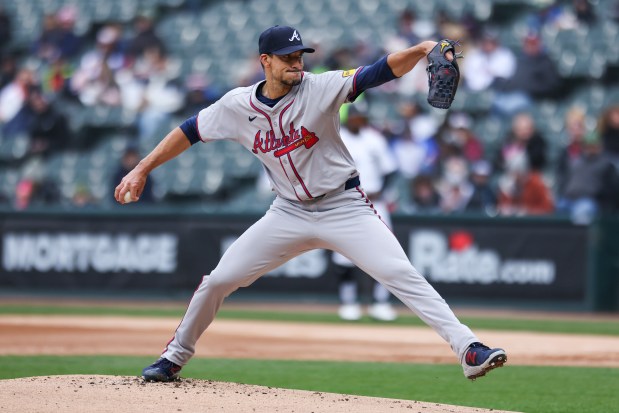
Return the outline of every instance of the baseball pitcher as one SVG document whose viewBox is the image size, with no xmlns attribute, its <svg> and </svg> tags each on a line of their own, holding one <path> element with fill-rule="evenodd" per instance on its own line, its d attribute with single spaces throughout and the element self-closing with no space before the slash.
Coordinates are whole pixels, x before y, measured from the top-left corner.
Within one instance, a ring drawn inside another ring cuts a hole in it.
<svg viewBox="0 0 619 413">
<path fill-rule="evenodd" d="M 241 144 L 261 161 L 277 196 L 266 214 L 233 243 L 210 274 L 205 275 L 192 298 L 183 318 L 159 360 L 142 371 L 145 381 L 176 381 L 181 369 L 194 354 L 196 342 L 213 320 L 224 299 L 240 287 L 247 287 L 261 276 L 306 251 L 318 248 L 329 249 L 341 254 L 378 281 L 448 342 L 463 367 L 465 376 L 472 380 L 506 363 L 505 350 L 483 346 L 470 329 L 459 321 L 444 300 L 412 265 L 396 238 L 378 216 L 362 185 L 362 179 L 339 134 L 339 108 L 346 102 L 352 102 L 363 91 L 404 75 L 433 50 L 439 50 L 444 57 L 451 51 L 451 60 L 456 59 L 452 42 L 425 41 L 407 49 L 387 55 L 371 65 L 347 71 L 330 71 L 317 75 L 303 71 L 303 53 L 313 53 L 314 49 L 304 46 L 299 31 L 288 26 L 273 26 L 259 36 L 259 52 L 266 79 L 251 86 L 233 89 L 215 103 L 171 131 L 115 188 L 115 198 L 121 204 L 139 200 L 148 175 L 153 169 L 179 155 L 195 143 L 226 139 Z M 441 90 L 437 97 L 443 106 L 452 99 Z M 438 80 L 447 69 L 430 73 L 430 83 Z"/>
</svg>

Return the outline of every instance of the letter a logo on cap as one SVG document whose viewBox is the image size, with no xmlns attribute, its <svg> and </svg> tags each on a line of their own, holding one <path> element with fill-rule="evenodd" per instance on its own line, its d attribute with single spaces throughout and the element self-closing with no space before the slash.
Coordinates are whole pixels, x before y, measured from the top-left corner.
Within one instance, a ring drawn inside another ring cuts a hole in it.
<svg viewBox="0 0 619 413">
<path fill-rule="evenodd" d="M 293 41 L 295 38 L 297 41 L 301 41 L 301 40 L 296 30 L 295 29 L 292 36 L 289 40 L 289 41 Z"/>
</svg>

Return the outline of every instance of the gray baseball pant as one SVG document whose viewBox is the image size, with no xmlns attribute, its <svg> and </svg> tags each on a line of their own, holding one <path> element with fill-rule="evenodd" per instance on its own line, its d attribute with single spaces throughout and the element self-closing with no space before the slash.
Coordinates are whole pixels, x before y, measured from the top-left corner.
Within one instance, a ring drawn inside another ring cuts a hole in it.
<svg viewBox="0 0 619 413">
<path fill-rule="evenodd" d="M 294 202 L 277 197 L 265 215 L 238 238 L 223 255 L 217 266 L 210 274 L 205 276 L 192 298 L 185 314 L 172 339 L 161 356 L 179 365 L 185 365 L 194 354 L 196 342 L 211 323 L 225 298 L 240 287 L 248 286 L 261 276 L 304 252 L 319 248 L 336 251 L 348 258 L 357 266 L 381 283 L 446 341 L 460 360 L 470 344 L 479 341 L 469 328 L 461 323 L 444 300 L 417 270 L 412 265 L 393 233 L 379 218 L 361 187 L 326 195 L 318 201 Z"/>
</svg>

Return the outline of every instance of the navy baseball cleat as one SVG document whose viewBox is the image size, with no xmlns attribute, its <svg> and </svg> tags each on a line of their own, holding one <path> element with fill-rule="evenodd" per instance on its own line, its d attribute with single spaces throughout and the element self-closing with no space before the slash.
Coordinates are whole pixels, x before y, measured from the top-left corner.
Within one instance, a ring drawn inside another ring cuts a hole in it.
<svg viewBox="0 0 619 413">
<path fill-rule="evenodd" d="M 469 379 L 474 380 L 485 375 L 489 371 L 499 367 L 502 367 L 507 360 L 505 350 L 498 348 L 491 349 L 483 344 L 478 342 L 471 344 L 465 353 L 461 362 L 464 371 L 464 375 Z"/>
<path fill-rule="evenodd" d="M 179 379 L 179 373 L 182 367 L 162 357 L 151 365 L 144 368 L 142 372 L 142 375 L 145 381 L 165 382 L 174 381 Z"/>
</svg>

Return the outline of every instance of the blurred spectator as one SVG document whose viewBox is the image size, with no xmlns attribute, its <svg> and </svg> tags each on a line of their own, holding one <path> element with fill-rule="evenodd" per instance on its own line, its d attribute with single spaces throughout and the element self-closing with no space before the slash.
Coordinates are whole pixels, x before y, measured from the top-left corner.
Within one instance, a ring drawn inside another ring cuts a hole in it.
<svg viewBox="0 0 619 413">
<path fill-rule="evenodd" d="M 613 105 L 606 109 L 601 116 L 598 127 L 599 133 L 600 133 L 605 150 L 612 158 L 616 166 L 619 168 L 619 105 Z"/>
<path fill-rule="evenodd" d="M 415 27 L 417 23 L 417 17 L 414 11 L 410 9 L 404 9 L 400 15 L 397 22 L 397 37 L 406 43 L 405 44 L 404 47 L 411 46 L 419 43 L 421 39 L 415 31 Z"/>
<path fill-rule="evenodd" d="M 33 44 L 32 49 L 36 56 L 47 62 L 52 62 L 58 59 L 68 60 L 76 57 L 81 48 L 82 42 L 81 38 L 74 33 L 74 28 L 77 16 L 77 8 L 73 5 L 66 5 L 55 14 L 44 15 L 42 32 L 36 42 Z"/>
<path fill-rule="evenodd" d="M 15 54 L 7 51 L 8 52 L 0 53 L 0 90 L 8 84 L 13 81 L 16 75 L 18 66 L 17 63 L 17 58 Z"/>
<path fill-rule="evenodd" d="M 507 48 L 500 45 L 498 30 L 492 29 L 486 29 L 483 34 L 479 46 L 472 48 L 468 53 L 462 64 L 462 73 L 465 85 L 470 91 L 481 91 L 491 88 L 502 80 L 512 77 L 516 68 L 516 60 L 514 54 Z"/>
<path fill-rule="evenodd" d="M 118 25 L 106 25 L 98 31 L 96 42 L 96 48 L 86 53 L 82 58 L 79 67 L 74 74 L 71 80 L 71 89 L 78 97 L 82 104 L 89 106 L 100 104 L 111 106 L 116 106 L 120 104 L 121 100 L 119 88 L 114 78 L 114 73 L 123 67 L 125 62 L 124 55 L 120 47 L 120 42 L 122 30 Z"/>
<path fill-rule="evenodd" d="M 310 42 L 309 47 L 313 48 L 316 51 L 313 53 L 307 53 L 303 55 L 304 63 L 304 70 L 317 74 L 322 73 L 328 70 L 325 64 L 325 47 L 321 43 L 313 41 L 315 42 Z M 255 62 L 257 59 L 253 56 L 251 56 L 248 65 L 251 61 Z M 262 78 L 256 80 L 256 82 L 264 78 L 264 73 L 262 73 Z M 245 83 L 244 85 L 256 83 L 254 82 L 252 83 Z"/>
<path fill-rule="evenodd" d="M 444 161 L 442 165 L 442 173 L 436 186 L 440 199 L 440 208 L 443 213 L 450 214 L 464 212 L 473 193 L 473 186 L 469 180 L 469 175 L 468 164 L 464 156 L 451 156 Z"/>
<path fill-rule="evenodd" d="M 596 22 L 596 18 L 592 3 L 588 0 L 572 0 L 571 4 L 566 4 L 565 0 L 554 0 L 551 4 L 544 8 L 536 15 L 532 25 L 535 29 L 540 29 L 544 26 L 548 26 L 560 30 L 570 30 L 574 29 L 580 25 L 590 25 Z"/>
<path fill-rule="evenodd" d="M 244 87 L 258 82 L 265 79 L 264 71 L 257 56 L 252 54 L 236 69 L 235 84 L 239 87 Z"/>
<path fill-rule="evenodd" d="M 38 38 L 32 45 L 31 50 L 34 55 L 45 61 L 58 56 L 58 52 L 55 47 L 56 33 L 58 29 L 58 23 L 55 14 L 47 14 L 43 16 L 41 31 Z"/>
<path fill-rule="evenodd" d="M 15 188 L 14 205 L 15 209 L 22 210 L 34 206 L 45 206 L 58 204 L 60 200 L 60 192 L 55 182 L 46 176 L 45 170 L 45 166 L 40 158 L 31 158 L 23 168 L 23 175 L 21 179 L 17 184 Z"/>
<path fill-rule="evenodd" d="M 556 164 L 556 190 L 558 194 L 564 193 L 568 172 L 574 163 L 580 160 L 583 155 L 583 141 L 586 131 L 585 121 L 586 117 L 584 110 L 578 107 L 573 107 L 566 113 L 565 120 L 565 135 L 564 139 L 565 145 L 559 152 Z"/>
<path fill-rule="evenodd" d="M 35 189 L 35 183 L 31 180 L 20 180 L 16 186 L 15 197 L 15 209 L 20 210 L 26 209 L 29 205 L 33 196 Z"/>
<path fill-rule="evenodd" d="M 431 176 L 427 175 L 417 175 L 411 182 L 411 207 L 405 206 L 412 213 L 436 213 L 440 211 L 440 197 L 437 191 Z"/>
<path fill-rule="evenodd" d="M 593 6 L 590 0 L 573 0 L 573 7 L 574 13 L 578 22 L 589 25 L 595 23 L 596 18 Z"/>
<path fill-rule="evenodd" d="M 493 107 L 499 114 L 511 116 L 519 111 L 529 109 L 532 105 L 533 99 L 554 96 L 560 85 L 560 78 L 555 64 L 545 51 L 540 36 L 531 32 L 524 38 L 521 52 L 516 56 L 516 68 L 513 76 L 497 83 L 496 88 L 497 92 L 493 100 Z"/>
<path fill-rule="evenodd" d="M 492 186 L 490 181 L 492 173 L 492 169 L 490 163 L 485 160 L 481 160 L 474 163 L 471 168 L 471 182 L 473 186 L 473 191 L 465 210 L 471 212 L 482 212 L 489 216 L 495 216 L 497 212 L 497 196 L 495 191 Z"/>
<path fill-rule="evenodd" d="M 49 101 L 37 87 L 30 92 L 28 99 L 28 107 L 32 112 L 32 116 L 28 130 L 30 138 L 30 142 L 29 155 L 41 156 L 45 156 L 54 151 L 64 149 L 70 141 L 71 135 L 65 115 L 57 111 Z"/>
<path fill-rule="evenodd" d="M 546 165 L 546 141 L 536 129 L 533 119 L 528 113 L 520 113 L 513 117 L 511 130 L 507 135 L 506 140 L 499 152 L 497 162 L 499 169 L 503 172 L 498 181 L 498 206 L 500 214 L 513 215 L 549 214 L 554 210 L 554 203 L 551 192 L 542 175 L 542 170 Z"/>
<path fill-rule="evenodd" d="M 398 17 L 396 24 L 396 33 L 387 39 L 384 47 L 387 54 L 395 51 L 404 49 L 418 43 L 423 39 L 426 39 L 434 36 L 436 32 L 436 28 L 433 21 L 423 19 L 419 19 L 414 11 L 407 8 L 402 11 Z"/>
<path fill-rule="evenodd" d="M 541 170 L 545 168 L 547 159 L 546 149 L 547 145 L 546 141 L 536 128 L 534 121 L 530 114 L 526 113 L 521 113 L 514 116 L 512 120 L 512 125 L 498 154 L 497 165 L 498 169 L 502 171 L 507 169 L 510 163 L 515 164 L 526 164 L 531 168 L 537 170 Z"/>
<path fill-rule="evenodd" d="M 78 208 L 89 208 L 97 206 L 97 201 L 92 195 L 88 188 L 88 185 L 80 184 L 76 186 L 72 199 L 71 197 L 71 206 Z"/>
<path fill-rule="evenodd" d="M 158 136 L 159 131 L 162 126 L 167 127 L 167 123 L 171 119 L 171 115 L 183 108 L 185 97 L 182 87 L 176 82 L 177 74 L 169 59 L 163 54 L 159 48 L 155 47 L 146 50 L 142 57 L 137 60 L 131 71 L 125 70 L 118 77 L 122 95 L 124 108 L 137 114 L 137 122 L 139 138 L 141 141 Z"/>
<path fill-rule="evenodd" d="M 192 73 L 186 77 L 184 85 L 185 91 L 185 101 L 182 112 L 183 116 L 188 117 L 193 116 L 201 110 L 209 106 L 220 98 L 222 94 L 220 90 L 216 85 L 212 83 L 206 75 L 201 73 Z"/>
<path fill-rule="evenodd" d="M 12 23 L 10 17 L 4 9 L 3 5 L 0 3 L 0 52 L 4 51 L 4 50 L 9 44 L 11 40 L 12 36 Z"/>
<path fill-rule="evenodd" d="M 14 79 L 0 91 L 0 121 L 3 133 L 8 136 L 25 132 L 29 121 L 27 116 L 27 112 L 22 110 L 26 104 L 30 90 L 35 83 L 35 76 L 33 71 L 26 68 L 21 68 L 17 73 Z"/>
<path fill-rule="evenodd" d="M 601 139 L 597 133 L 593 132 L 586 135 L 582 142 L 582 155 L 571 162 L 565 174 L 565 185 L 559 194 L 558 211 L 569 213 L 574 221 L 581 224 L 588 224 L 602 210 L 611 210 L 615 204 L 619 189 L 619 172 L 610 159 L 603 151 Z"/>
<path fill-rule="evenodd" d="M 69 82 L 73 74 L 73 66 L 63 59 L 59 58 L 52 62 L 50 64 L 42 73 L 41 86 L 45 92 L 52 93 L 59 95 L 66 93 L 70 95 Z"/>
<path fill-rule="evenodd" d="M 451 155 L 455 152 L 463 155 L 468 162 L 472 163 L 481 159 L 484 157 L 484 148 L 482 144 L 472 131 L 471 128 L 473 126 L 471 116 L 464 112 L 450 112 L 439 134 L 439 140 L 441 147 L 441 159 L 444 159 Z M 450 146 L 453 149 L 449 150 Z"/>
<path fill-rule="evenodd" d="M 24 179 L 19 182 L 16 187 L 15 204 L 16 209 L 20 210 L 35 206 L 46 206 L 57 205 L 60 200 L 60 193 L 55 183 L 48 179 L 44 179 L 41 181 L 37 181 L 29 179 Z"/>
<path fill-rule="evenodd" d="M 340 46 L 331 51 L 328 55 L 325 61 L 325 65 L 328 70 L 346 70 L 359 67 L 359 66 L 355 56 L 350 46 Z"/>
<path fill-rule="evenodd" d="M 422 38 L 428 38 L 433 36 L 436 30 L 433 22 L 419 19 L 413 10 L 405 9 L 398 18 L 397 25 L 397 33 L 386 40 L 383 53 L 387 54 L 404 49 L 420 42 Z M 424 59 L 409 72 L 392 82 L 385 83 L 375 90 L 370 90 L 369 93 L 381 92 L 386 93 L 396 92 L 405 96 L 410 96 L 420 93 L 425 94 L 428 90 L 428 86 L 427 75 L 425 70 L 427 61 Z"/>
<path fill-rule="evenodd" d="M 156 33 L 154 23 L 154 14 L 149 11 L 143 11 L 135 19 L 133 24 L 134 30 L 134 35 L 132 39 L 130 39 L 127 48 L 127 56 L 132 63 L 143 56 L 146 51 L 154 48 L 158 49 L 159 53 L 164 56 L 166 55 L 166 49 L 164 43 Z"/>
<path fill-rule="evenodd" d="M 554 203 L 551 192 L 542 175 L 539 169 L 529 167 L 526 157 L 522 156 L 508 158 L 506 165 L 505 172 L 499 177 L 498 184 L 498 210 L 501 215 L 536 215 L 549 214 L 554 211 Z"/>
<path fill-rule="evenodd" d="M 458 20 L 451 18 L 445 10 L 439 10 L 436 19 L 436 25 L 438 29 L 437 38 L 442 39 L 451 39 L 458 40 L 463 46 L 469 44 L 469 31 L 475 32 L 477 29 L 474 18 L 469 15 L 465 14 L 462 18 Z"/>
<path fill-rule="evenodd" d="M 111 189 L 108 193 L 113 194 L 113 190 L 121 181 L 124 176 L 137 166 L 141 158 L 139 151 L 133 147 L 128 147 L 122 156 L 120 164 L 112 176 Z M 153 179 L 151 174 L 147 180 L 142 193 L 140 196 L 140 203 L 151 203 L 154 201 L 153 190 Z"/>
<path fill-rule="evenodd" d="M 405 178 L 412 179 L 419 173 L 428 174 L 432 174 L 436 172 L 439 156 L 439 147 L 434 136 L 437 130 L 436 123 L 432 117 L 421 112 L 420 106 L 416 103 L 412 102 L 406 102 L 399 106 L 399 111 L 405 126 L 401 136 L 394 139 L 392 143 L 392 148 L 399 166 L 399 169 Z"/>
</svg>

